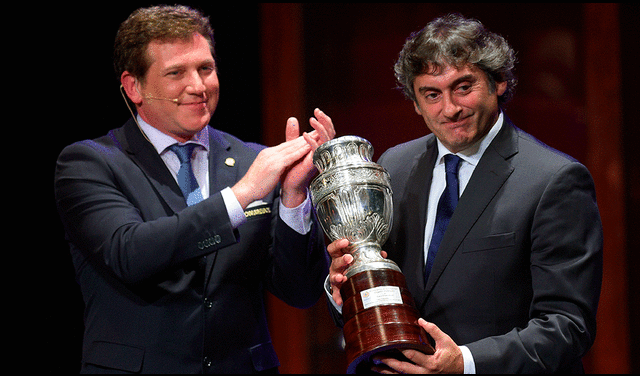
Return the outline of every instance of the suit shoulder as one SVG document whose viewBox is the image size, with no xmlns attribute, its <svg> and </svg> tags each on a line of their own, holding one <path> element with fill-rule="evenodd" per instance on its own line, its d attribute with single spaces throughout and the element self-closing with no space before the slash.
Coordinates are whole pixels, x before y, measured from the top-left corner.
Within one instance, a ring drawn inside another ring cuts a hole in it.
<svg viewBox="0 0 640 376">
<path fill-rule="evenodd" d="M 582 164 L 571 156 L 556 149 L 555 149 L 539 140 L 533 136 L 517 128 L 519 154 L 526 157 L 525 159 L 530 161 L 537 166 L 546 165 L 552 168 L 555 168 L 569 164 Z M 536 156 L 536 158 L 531 158 L 531 156 Z"/>
<path fill-rule="evenodd" d="M 257 154 L 264 149 L 268 147 L 257 143 L 244 141 L 233 135 L 229 133 L 215 129 L 216 128 L 210 128 L 209 132 L 211 137 L 215 140 L 220 143 L 226 148 L 233 148 L 239 151 L 245 151 L 252 154 Z"/>
<path fill-rule="evenodd" d="M 524 182 L 531 186 L 538 186 L 542 189 L 547 189 L 550 185 L 559 184 L 562 186 L 567 186 L 569 182 L 580 185 L 587 184 L 589 192 L 593 190 L 593 179 L 590 172 L 586 166 L 574 158 L 564 153 L 549 146 L 532 136 L 523 131 L 518 130 L 518 151 L 512 159 L 512 164 L 515 168 L 515 175 Z"/>
<path fill-rule="evenodd" d="M 59 158 L 69 154 L 89 154 L 96 153 L 110 155 L 121 153 L 122 148 L 115 135 L 120 129 L 115 129 L 110 131 L 105 135 L 98 138 L 78 141 L 64 147 L 60 154 Z"/>
<path fill-rule="evenodd" d="M 390 167 L 397 166 L 406 166 L 407 160 L 413 160 L 415 156 L 421 155 L 426 151 L 428 143 L 434 138 L 433 133 L 425 136 L 406 142 L 394 146 L 385 151 L 378 160 L 378 163 L 384 166 Z"/>
<path fill-rule="evenodd" d="M 110 131 L 105 135 L 98 138 L 78 141 L 64 147 L 58 156 L 55 169 L 55 179 L 57 180 L 64 176 L 68 176 L 84 177 L 95 176 L 102 170 L 106 171 L 128 159 L 125 152 L 116 135 L 123 128 L 119 128 Z"/>
</svg>

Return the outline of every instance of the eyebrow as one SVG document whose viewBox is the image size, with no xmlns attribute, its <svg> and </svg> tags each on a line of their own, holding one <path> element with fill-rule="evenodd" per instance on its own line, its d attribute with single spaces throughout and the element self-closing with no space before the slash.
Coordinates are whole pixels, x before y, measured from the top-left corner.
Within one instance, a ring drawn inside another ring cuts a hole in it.
<svg viewBox="0 0 640 376">
<path fill-rule="evenodd" d="M 455 86 L 461 83 L 466 81 L 475 82 L 477 81 L 477 77 L 475 75 L 471 74 L 467 74 L 467 75 L 462 76 L 453 81 L 450 86 Z M 423 86 L 418 89 L 419 94 L 423 94 L 429 91 L 440 91 L 440 89 L 438 88 L 426 86 Z"/>
<path fill-rule="evenodd" d="M 167 67 L 162 70 L 163 73 L 167 73 L 176 69 L 184 69 L 188 64 L 176 63 L 178 64 L 174 64 Z M 206 59 L 201 61 L 197 64 L 198 66 L 213 65 L 215 68 L 216 64 L 215 59 Z"/>
</svg>

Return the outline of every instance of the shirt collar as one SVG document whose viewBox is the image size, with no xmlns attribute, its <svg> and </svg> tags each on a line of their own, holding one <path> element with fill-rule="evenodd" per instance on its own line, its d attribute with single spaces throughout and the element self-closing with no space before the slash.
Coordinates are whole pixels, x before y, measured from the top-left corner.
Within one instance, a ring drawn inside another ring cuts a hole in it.
<svg viewBox="0 0 640 376">
<path fill-rule="evenodd" d="M 501 111 L 497 120 L 488 133 L 481 139 L 467 148 L 455 154 L 457 155 L 467 162 L 475 166 L 479 161 L 485 151 L 503 126 L 504 117 L 502 111 Z M 444 155 L 451 153 L 441 142 L 437 137 L 438 155 L 437 164 L 444 163 Z"/>
<path fill-rule="evenodd" d="M 173 138 L 147 123 L 137 114 L 137 120 L 142 132 L 143 132 L 159 154 L 161 154 L 170 146 L 176 144 L 180 144 Z M 201 131 L 195 134 L 193 138 L 185 143 L 183 144 L 194 143 L 203 147 L 209 152 L 209 137 L 208 126 L 205 126 Z"/>
</svg>

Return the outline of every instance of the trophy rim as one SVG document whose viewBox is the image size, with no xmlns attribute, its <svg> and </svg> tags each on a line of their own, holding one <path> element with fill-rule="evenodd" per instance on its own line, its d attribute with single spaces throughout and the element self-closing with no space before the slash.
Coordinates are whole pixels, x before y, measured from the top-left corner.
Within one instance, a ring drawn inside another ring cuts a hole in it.
<svg viewBox="0 0 640 376">
<path fill-rule="evenodd" d="M 342 136 L 329 140 L 318 146 L 318 149 L 323 148 L 327 148 L 335 144 L 346 142 L 360 141 L 369 144 L 371 144 L 368 140 L 359 136 L 351 135 L 344 135 L 346 136 Z"/>
<path fill-rule="evenodd" d="M 354 142 L 360 142 L 368 144 L 371 148 L 373 155 L 373 147 L 370 142 L 366 139 L 358 136 L 352 135 L 347 135 L 345 136 L 338 137 L 325 142 L 316 148 L 314 152 L 314 160 L 319 153 L 325 150 L 330 148 L 335 145 L 343 143 Z"/>
</svg>

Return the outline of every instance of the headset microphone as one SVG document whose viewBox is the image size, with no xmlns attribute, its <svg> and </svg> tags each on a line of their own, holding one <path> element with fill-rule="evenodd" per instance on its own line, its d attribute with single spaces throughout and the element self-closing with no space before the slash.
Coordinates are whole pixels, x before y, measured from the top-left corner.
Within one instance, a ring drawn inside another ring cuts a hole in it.
<svg viewBox="0 0 640 376">
<path fill-rule="evenodd" d="M 145 95 L 144 97 L 145 99 L 154 100 L 164 100 L 169 101 L 174 103 L 179 104 L 179 100 L 177 98 L 175 99 L 165 98 L 153 97 L 149 95 Z M 138 82 L 136 79 L 135 84 L 135 88 L 139 95 L 142 95 L 138 87 Z M 122 90 L 122 86 L 121 84 L 121 88 Z"/>
<path fill-rule="evenodd" d="M 164 98 L 154 97 L 148 95 L 144 97 L 146 98 L 144 99 L 155 100 L 164 100 L 176 103 L 177 104 L 179 103 L 179 99 L 175 98 L 177 99 Z"/>
</svg>

